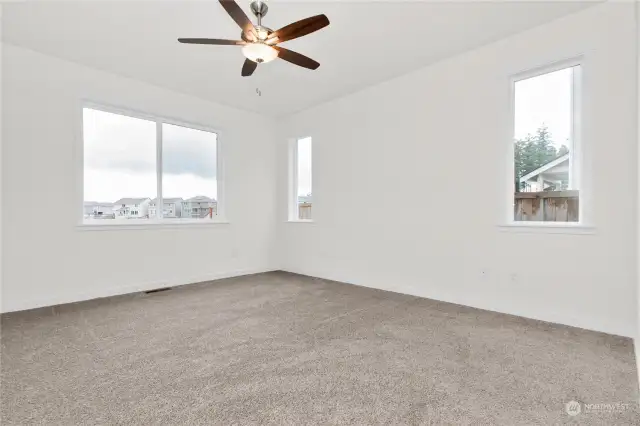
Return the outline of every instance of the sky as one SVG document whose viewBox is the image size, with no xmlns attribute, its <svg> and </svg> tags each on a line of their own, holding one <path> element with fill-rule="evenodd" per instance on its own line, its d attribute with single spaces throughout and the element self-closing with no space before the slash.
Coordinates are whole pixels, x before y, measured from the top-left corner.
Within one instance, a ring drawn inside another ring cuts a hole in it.
<svg viewBox="0 0 640 426">
<path fill-rule="evenodd" d="M 144 197 L 155 198 L 157 194 L 156 169 L 156 123 L 151 121 L 85 108 L 84 113 L 84 201 L 112 202 L 125 197 Z M 168 124 L 162 124 L 163 138 L 163 198 L 181 197 L 185 199 L 198 195 L 203 195 L 213 198 L 217 198 L 216 168 L 217 134 Z"/>
<path fill-rule="evenodd" d="M 573 68 L 565 69 L 520 81 L 515 83 L 515 139 L 525 138 L 529 134 L 534 134 L 539 127 L 544 124 L 548 127 L 554 143 L 558 148 L 565 143 L 570 149 L 570 142 L 566 142 L 571 136 L 571 105 Z"/>
<path fill-rule="evenodd" d="M 312 193 L 312 140 L 310 136 L 306 138 L 297 140 L 298 146 L 298 150 L 297 154 L 298 158 L 298 168 L 297 172 L 298 182 L 298 190 L 297 192 L 299 196 Z"/>
</svg>

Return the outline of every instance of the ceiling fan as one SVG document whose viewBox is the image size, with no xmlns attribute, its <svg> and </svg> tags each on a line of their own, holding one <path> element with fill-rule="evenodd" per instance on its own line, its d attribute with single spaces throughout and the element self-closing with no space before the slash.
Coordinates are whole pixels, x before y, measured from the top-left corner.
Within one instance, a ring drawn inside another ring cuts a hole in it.
<svg viewBox="0 0 640 426">
<path fill-rule="evenodd" d="M 264 0 L 253 0 L 250 5 L 251 10 L 257 18 L 257 26 L 253 24 L 234 0 L 218 0 L 230 16 L 242 29 L 241 40 L 214 39 L 200 38 L 178 38 L 180 43 L 196 44 L 223 45 L 243 46 L 242 51 L 246 59 L 242 68 L 241 76 L 251 76 L 259 64 L 269 62 L 277 58 L 282 59 L 296 65 L 313 70 L 317 69 L 321 65 L 314 60 L 301 54 L 279 46 L 278 44 L 287 41 L 312 33 L 329 25 L 329 20 L 324 14 L 314 16 L 295 22 L 275 31 L 262 25 L 262 18 L 268 13 L 268 6 Z"/>
</svg>

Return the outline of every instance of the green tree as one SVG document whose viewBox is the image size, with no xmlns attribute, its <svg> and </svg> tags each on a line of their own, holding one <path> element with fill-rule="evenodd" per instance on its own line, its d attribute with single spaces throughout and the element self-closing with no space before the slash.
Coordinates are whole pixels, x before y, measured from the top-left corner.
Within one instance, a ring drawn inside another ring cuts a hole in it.
<svg viewBox="0 0 640 426">
<path fill-rule="evenodd" d="M 519 179 L 523 176 L 535 170 L 545 164 L 569 152 L 568 146 L 562 145 L 559 150 L 554 145 L 551 134 L 547 126 L 543 124 L 533 135 L 529 134 L 524 138 L 515 141 L 515 174 L 516 190 L 520 191 Z"/>
</svg>

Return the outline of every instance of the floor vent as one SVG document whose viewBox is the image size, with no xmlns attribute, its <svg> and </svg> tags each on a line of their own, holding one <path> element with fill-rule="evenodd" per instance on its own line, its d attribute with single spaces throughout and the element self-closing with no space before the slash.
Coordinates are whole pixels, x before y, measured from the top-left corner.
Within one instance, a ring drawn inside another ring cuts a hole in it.
<svg viewBox="0 0 640 426">
<path fill-rule="evenodd" d="M 165 287 L 167 288 L 162 288 L 154 289 L 146 291 L 143 292 L 146 294 L 150 294 L 155 293 L 167 291 L 172 289 L 169 287 Z"/>
</svg>

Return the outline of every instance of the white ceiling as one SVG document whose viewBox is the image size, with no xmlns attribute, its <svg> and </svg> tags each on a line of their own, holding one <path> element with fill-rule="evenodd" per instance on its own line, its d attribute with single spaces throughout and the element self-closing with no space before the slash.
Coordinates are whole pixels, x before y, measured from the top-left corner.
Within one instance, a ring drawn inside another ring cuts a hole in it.
<svg viewBox="0 0 640 426">
<path fill-rule="evenodd" d="M 320 61 L 321 66 L 316 72 L 300 68 L 281 60 L 261 65 L 252 77 L 244 78 L 239 75 L 244 58 L 237 46 L 199 46 L 179 44 L 177 37 L 239 38 L 240 30 L 216 1 L 134 1 L 94 2 L 76 1 L 72 2 L 28 2 L 3 5 L 4 41 L 37 51 L 209 100 L 243 109 L 266 112 L 275 116 L 292 113 L 422 67 L 446 57 L 468 50 L 588 7 L 590 2 L 422 2 L 269 2 L 270 10 L 263 24 L 275 29 L 308 16 L 323 13 L 329 17 L 332 25 L 318 32 L 282 45 Z M 249 16 L 248 0 L 238 0 Z M 256 96 L 256 87 L 262 91 L 262 97 Z"/>
</svg>

